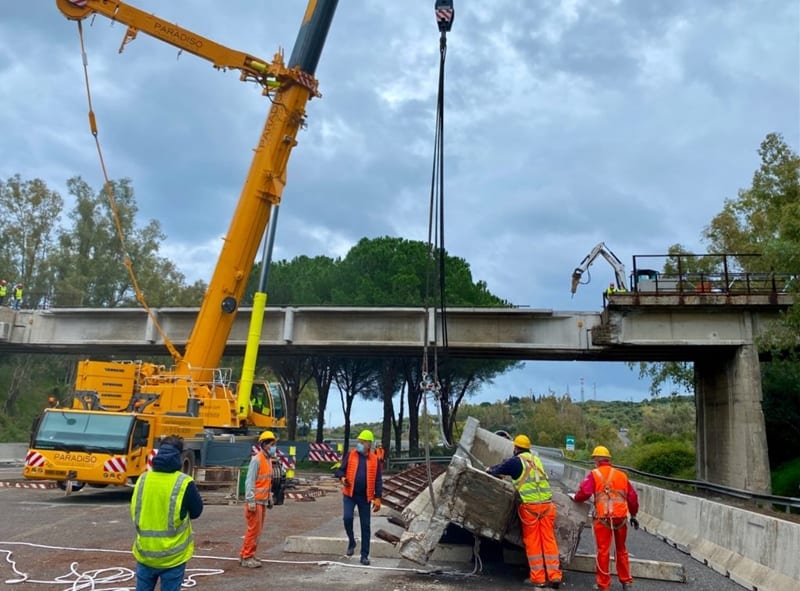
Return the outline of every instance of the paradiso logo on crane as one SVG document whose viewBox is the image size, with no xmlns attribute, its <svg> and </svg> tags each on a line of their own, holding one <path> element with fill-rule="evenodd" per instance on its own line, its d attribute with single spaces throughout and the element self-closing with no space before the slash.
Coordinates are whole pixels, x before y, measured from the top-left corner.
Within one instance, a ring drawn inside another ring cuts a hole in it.
<svg viewBox="0 0 800 591">
<path fill-rule="evenodd" d="M 94 456 L 90 454 L 85 454 L 77 453 L 68 452 L 64 453 L 58 453 L 54 454 L 55 459 L 59 461 L 64 461 L 69 462 L 91 464 L 97 463 L 98 459 Z"/>
<path fill-rule="evenodd" d="M 177 29 L 173 27 L 156 22 L 154 25 L 154 31 L 166 37 L 177 39 L 186 44 L 199 48 L 203 46 L 203 41 L 184 30 Z"/>
</svg>

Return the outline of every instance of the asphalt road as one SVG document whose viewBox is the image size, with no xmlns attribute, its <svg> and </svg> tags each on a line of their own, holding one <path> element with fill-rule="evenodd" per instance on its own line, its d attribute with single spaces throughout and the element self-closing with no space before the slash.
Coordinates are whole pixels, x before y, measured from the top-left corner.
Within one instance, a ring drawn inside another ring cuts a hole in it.
<svg viewBox="0 0 800 591">
<path fill-rule="evenodd" d="M 308 555 L 283 552 L 284 536 L 318 531 L 323 524 L 337 531 L 342 507 L 338 493 L 333 493 L 309 502 L 289 501 L 269 512 L 258 555 L 264 562 L 263 569 L 245 570 L 236 563 L 244 525 L 241 505 L 209 504 L 194 525 L 197 550 L 186 574 L 196 582 L 196 589 L 227 591 L 251 590 L 294 591 L 304 588 L 315 591 L 401 591 L 522 590 L 526 569 L 486 559 L 481 573 L 473 575 L 474 565 L 445 563 L 420 566 L 400 559 L 374 558 L 368 568 L 342 555 Z M 132 569 L 136 566 L 129 551 L 134 532 L 128 514 L 130 491 L 123 489 L 86 489 L 69 497 L 56 489 L 27 489 L 2 487 L 0 497 L 0 588 L 28 591 L 91 589 L 95 591 L 133 589 Z M 640 531 L 632 533 L 628 547 L 634 557 L 683 563 L 689 580 L 686 584 L 639 580 L 635 588 L 656 591 L 741 591 L 741 587 L 652 536 Z M 564 590 L 590 590 L 595 581 L 592 574 L 566 571 Z M 580 552 L 593 553 L 591 534 L 586 529 Z"/>
</svg>

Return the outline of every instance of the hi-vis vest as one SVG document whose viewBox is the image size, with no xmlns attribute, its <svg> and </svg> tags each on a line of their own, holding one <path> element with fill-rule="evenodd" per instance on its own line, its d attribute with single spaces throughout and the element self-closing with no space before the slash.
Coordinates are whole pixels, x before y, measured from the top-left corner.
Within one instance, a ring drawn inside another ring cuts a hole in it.
<svg viewBox="0 0 800 591">
<path fill-rule="evenodd" d="M 0 284 L 0 297 L 3 297 L 7 295 L 7 285 L 4 285 Z"/>
<path fill-rule="evenodd" d="M 628 479 L 625 473 L 607 464 L 591 470 L 594 480 L 594 490 L 595 516 L 600 519 L 623 518 L 628 514 L 627 496 L 628 484 Z"/>
<path fill-rule="evenodd" d="M 376 455 L 369 452 L 366 456 L 366 476 L 367 480 L 366 487 L 366 495 L 368 501 L 372 501 L 375 496 L 375 487 L 377 478 L 378 464 L 378 460 Z M 355 480 L 359 464 L 359 456 L 361 456 L 357 450 L 353 449 L 349 452 L 347 461 L 346 478 L 350 485 L 343 488 L 343 494 L 352 498 Z"/>
<path fill-rule="evenodd" d="M 271 458 L 267 458 L 261 450 L 256 456 L 259 461 L 259 469 L 255 480 L 254 493 L 254 500 L 262 504 L 266 504 L 271 493 L 272 485 L 273 467 Z"/>
<path fill-rule="evenodd" d="M 192 478 L 179 471 L 169 473 L 149 471 L 142 474 L 135 485 L 131 505 L 131 516 L 137 531 L 137 536 L 132 550 L 137 562 L 153 568 L 170 568 L 187 562 L 193 554 L 194 546 L 190 517 L 181 519 L 180 515 L 184 495 Z"/>
<path fill-rule="evenodd" d="M 551 500 L 552 494 L 541 459 L 527 451 L 516 455 L 522 462 L 523 468 L 522 472 L 518 478 L 513 480 L 513 482 L 519 494 L 522 503 L 538 503 Z"/>
</svg>

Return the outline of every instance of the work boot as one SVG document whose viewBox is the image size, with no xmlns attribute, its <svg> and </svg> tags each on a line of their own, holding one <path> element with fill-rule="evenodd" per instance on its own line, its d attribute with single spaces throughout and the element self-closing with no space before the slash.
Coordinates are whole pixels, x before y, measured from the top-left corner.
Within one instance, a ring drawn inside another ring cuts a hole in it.
<svg viewBox="0 0 800 591">
<path fill-rule="evenodd" d="M 262 562 L 254 557 L 246 558 L 241 559 L 240 564 L 242 567 L 249 568 L 258 568 L 262 567 Z"/>
<path fill-rule="evenodd" d="M 356 545 L 355 542 L 352 542 L 348 544 L 346 552 L 346 556 L 350 557 L 353 556 Z"/>
<path fill-rule="evenodd" d="M 633 582 L 629 582 L 627 583 L 622 583 L 622 587 L 623 591 L 631 591 L 633 588 Z"/>
<path fill-rule="evenodd" d="M 536 588 L 546 588 L 548 584 L 544 583 L 538 583 L 534 582 L 529 579 L 526 579 L 523 584 L 525 586 Z"/>
<path fill-rule="evenodd" d="M 370 565 L 370 561 L 368 557 L 364 556 L 362 556 L 360 560 L 360 562 L 361 564 L 366 566 Z"/>
<path fill-rule="evenodd" d="M 551 581 L 550 583 L 550 587 L 553 589 L 559 589 L 560 587 L 561 581 Z"/>
</svg>

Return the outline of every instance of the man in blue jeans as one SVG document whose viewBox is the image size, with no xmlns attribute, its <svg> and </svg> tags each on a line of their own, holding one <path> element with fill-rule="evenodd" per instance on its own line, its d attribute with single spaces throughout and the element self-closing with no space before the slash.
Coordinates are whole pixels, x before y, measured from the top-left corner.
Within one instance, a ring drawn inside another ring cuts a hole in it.
<svg viewBox="0 0 800 591">
<path fill-rule="evenodd" d="M 183 581 L 186 564 L 192 556 L 194 548 L 191 520 L 199 517 L 203 509 L 202 499 L 192 477 L 181 472 L 183 445 L 183 439 L 177 436 L 169 436 L 164 438 L 152 463 L 153 470 L 144 473 L 138 479 L 133 492 L 131 504 L 131 517 L 136 527 L 137 536 L 133 546 L 133 553 L 137 561 L 136 578 L 136 591 L 154 591 L 157 580 L 161 579 L 161 591 L 179 591 Z"/>
<path fill-rule="evenodd" d="M 369 557 L 371 528 L 370 503 L 375 513 L 381 508 L 382 484 L 382 470 L 376 454 L 370 452 L 374 437 L 371 431 L 363 430 L 358 437 L 356 449 L 352 449 L 344 459 L 342 464 L 335 474 L 342 484 L 343 500 L 343 518 L 345 530 L 348 537 L 347 556 L 353 556 L 356 545 L 354 533 L 354 509 L 358 508 L 361 533 L 361 564 L 370 565 Z"/>
</svg>

